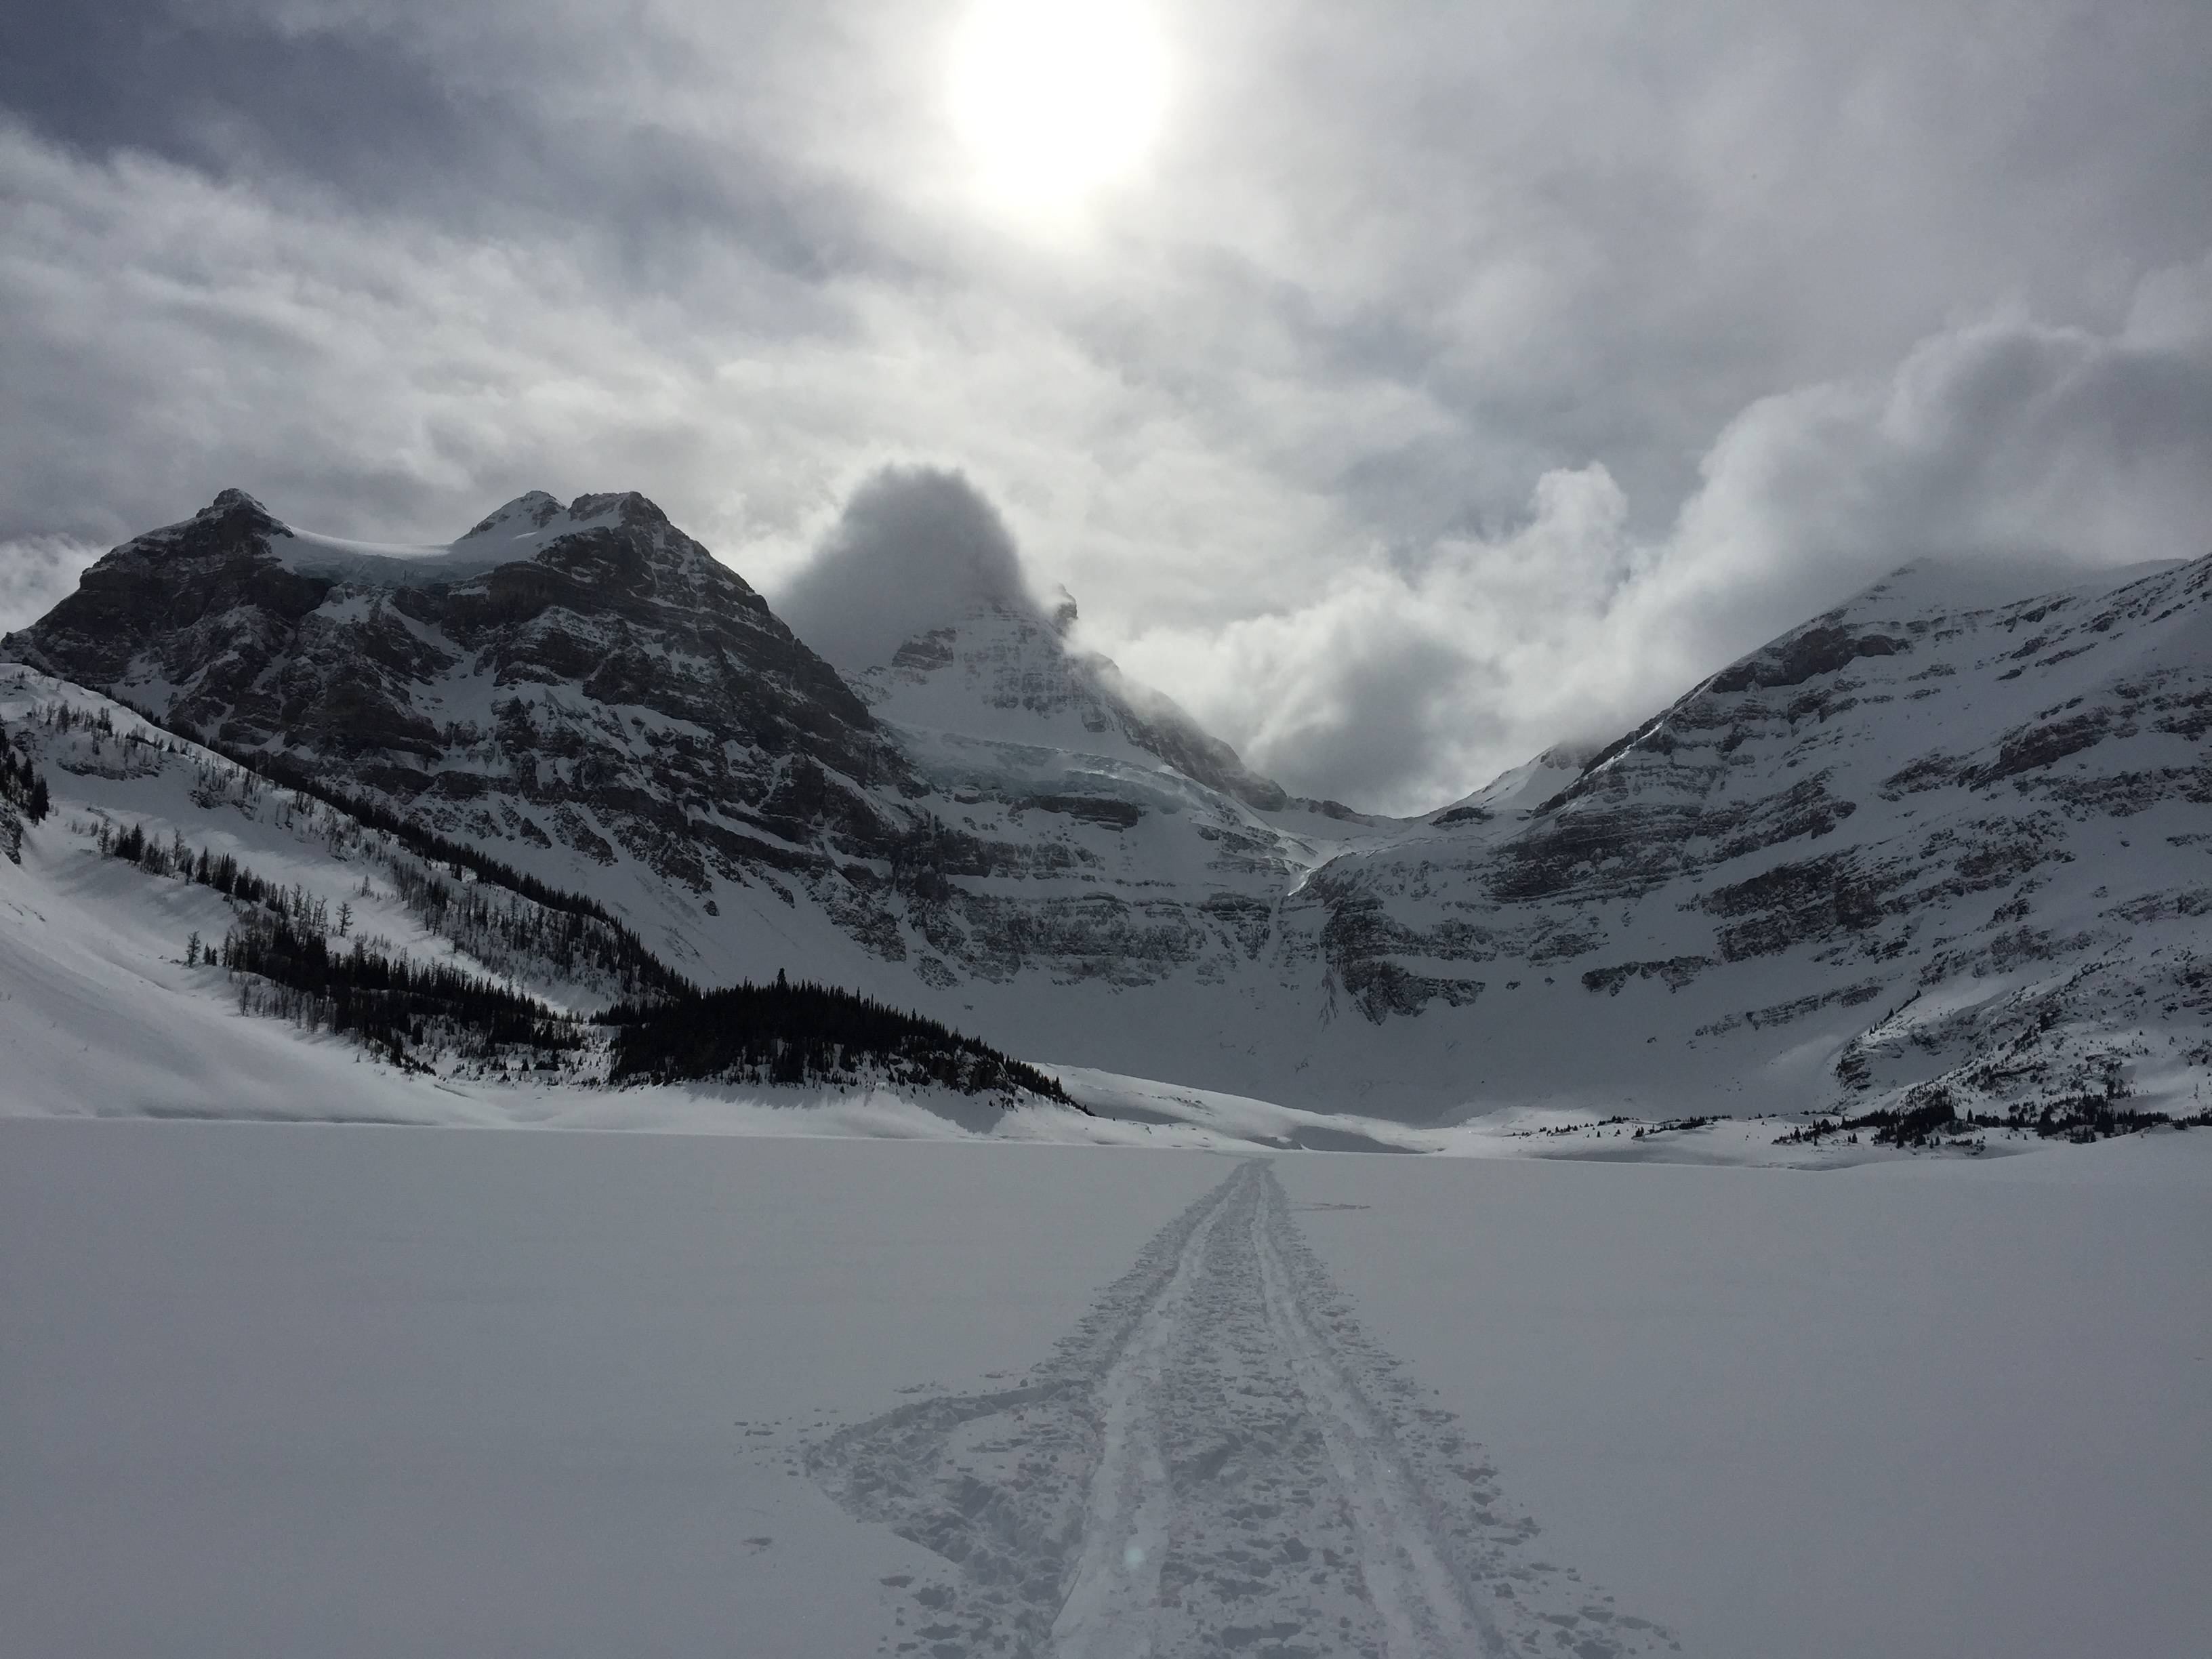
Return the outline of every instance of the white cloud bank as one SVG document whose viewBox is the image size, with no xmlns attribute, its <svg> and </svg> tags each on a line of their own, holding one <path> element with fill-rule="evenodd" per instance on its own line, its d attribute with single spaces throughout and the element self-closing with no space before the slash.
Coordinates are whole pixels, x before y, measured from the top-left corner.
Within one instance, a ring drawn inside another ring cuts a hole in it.
<svg viewBox="0 0 2212 1659">
<path fill-rule="evenodd" d="M 848 672 L 888 662 L 900 644 L 923 629 L 951 622 L 973 604 L 988 601 L 1034 609 L 1012 538 L 999 512 L 962 474 L 938 469 L 889 467 L 862 482 L 815 556 L 777 597 L 776 610 L 800 636 L 832 664 Z"/>
<path fill-rule="evenodd" d="M 1702 461 L 1700 485 L 1662 538 L 1632 536 L 1626 498 L 1602 465 L 1547 472 L 1537 485 L 1527 523 L 1506 535 L 1440 541 L 1411 569 L 1378 557 L 1345 572 L 1309 604 L 1212 628 L 1155 627 L 1108 643 L 1137 675 L 1164 685 L 1285 785 L 1408 811 L 1432 806 L 1557 740 L 1610 737 L 1715 668 L 1911 559 L 1932 556 L 2014 568 L 2027 586 L 2066 566 L 2112 565 L 2212 552 L 2212 262 L 2159 272 L 2142 283 L 2124 325 L 2111 334 L 2046 326 L 2013 313 L 1930 337 L 1883 380 L 1820 384 L 1758 400 L 1729 423 Z"/>
<path fill-rule="evenodd" d="M 79 574 L 104 550 L 66 537 L 32 537 L 0 542 L 0 635 L 26 624 L 43 615 L 75 588 Z"/>
</svg>

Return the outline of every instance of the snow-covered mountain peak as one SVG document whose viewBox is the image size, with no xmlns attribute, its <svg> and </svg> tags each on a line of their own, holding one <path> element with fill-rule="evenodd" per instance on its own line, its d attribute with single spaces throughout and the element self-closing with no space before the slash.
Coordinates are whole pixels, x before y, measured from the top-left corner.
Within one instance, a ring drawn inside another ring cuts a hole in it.
<svg viewBox="0 0 2212 1659">
<path fill-rule="evenodd" d="M 226 488 L 190 518 L 143 535 L 125 544 L 148 557 L 166 559 L 201 557 L 212 549 L 237 545 L 265 545 L 273 538 L 294 538 L 298 532 L 268 510 L 257 498 L 240 489 Z"/>
<path fill-rule="evenodd" d="M 1583 774 L 1599 749 L 1596 744 L 1559 744 L 1519 766 L 1508 769 L 1479 789 L 1431 815 L 1425 822 L 1433 828 L 1444 829 L 1516 821 L 1528 817 Z"/>
<path fill-rule="evenodd" d="M 640 548 L 657 561 L 681 566 L 712 559 L 704 550 L 678 531 L 657 505 L 637 491 L 581 495 L 565 506 L 546 491 L 531 491 L 502 506 L 450 545 L 449 555 L 474 567 L 541 558 L 549 550 L 575 537 L 629 532 Z"/>
<path fill-rule="evenodd" d="M 565 507 L 547 492 L 532 491 L 504 505 L 451 544 L 422 545 L 389 544 L 331 537 L 283 526 L 272 520 L 257 532 L 268 555 L 292 572 L 368 586 L 414 586 L 466 581 L 504 565 L 545 561 L 547 555 L 579 538 L 623 538 L 642 562 L 701 575 L 712 556 L 675 529 L 658 506 L 635 492 L 582 495 Z M 605 559 L 556 558 L 580 580 L 592 581 L 605 578 Z"/>
<path fill-rule="evenodd" d="M 568 537 L 595 530 L 613 530 L 635 520 L 657 544 L 673 539 L 690 547 L 652 503 L 635 495 L 584 496 L 565 508 L 544 492 L 532 492 L 504 506 L 454 543 L 426 544 L 388 544 L 333 536 L 298 528 L 276 517 L 252 495 L 239 489 L 226 489 L 191 518 L 138 537 L 118 548 L 103 562 L 102 581 L 146 573 L 149 561 L 159 562 L 173 581 L 180 566 L 195 566 L 205 579 L 234 582 L 267 580 L 269 572 L 364 586 L 411 587 L 462 581 L 508 562 L 532 560 Z"/>
<path fill-rule="evenodd" d="M 219 491 L 209 507 L 195 516 L 198 520 L 241 514 L 262 520 L 266 528 L 283 534 L 287 529 L 257 498 L 242 489 L 232 486 Z"/>
<path fill-rule="evenodd" d="M 528 496 L 493 515 L 490 528 L 444 549 L 391 548 L 290 533 L 240 498 L 114 549 L 40 622 L 0 643 L 8 655 L 137 704 L 234 751 L 264 750 L 354 795 L 374 794 L 443 832 L 514 843 L 514 851 L 607 865 L 621 834 L 656 875 L 698 889 L 718 842 L 703 817 L 710 801 L 787 842 L 810 842 L 826 817 L 880 838 L 872 808 L 848 804 L 861 783 L 905 773 L 846 685 L 778 622 L 752 589 L 638 495 L 580 496 L 566 508 Z"/>
<path fill-rule="evenodd" d="M 1992 625 L 2012 632 L 2023 622 L 2039 622 L 2094 606 L 2103 599 L 2182 568 L 2185 561 L 2157 561 L 2095 572 L 1928 558 L 1901 566 L 1826 612 L 1811 618 L 1711 676 L 1692 696 L 1777 690 L 1811 684 L 1864 659 L 1955 654 L 1948 642 Z"/>
<path fill-rule="evenodd" d="M 549 492 L 532 489 L 514 499 L 489 514 L 460 538 L 464 542 L 498 533 L 520 534 L 542 530 L 556 517 L 564 513 L 561 501 Z"/>
<path fill-rule="evenodd" d="M 2086 599 L 2180 567 L 2186 560 L 2161 560 L 2093 570 L 2038 562 L 1996 562 L 1928 556 L 1904 563 L 1856 594 L 1821 618 L 1866 622 L 1910 618 L 1925 621 L 2066 599 Z"/>
<path fill-rule="evenodd" d="M 991 599 L 973 604 L 952 623 L 914 635 L 887 663 L 850 678 L 878 720 L 932 744 L 951 732 L 966 740 L 1059 750 L 1150 770 L 1165 768 L 1262 811 L 1279 811 L 1291 803 L 1279 785 L 1249 771 L 1229 745 L 1210 736 L 1170 698 L 1127 678 L 1109 658 L 1071 648 L 1066 637 L 1076 617 L 1075 601 L 1062 589 L 1049 617 L 1025 604 Z"/>
<path fill-rule="evenodd" d="M 921 731 L 957 730 L 970 736 L 1103 753 L 1129 750 L 1090 675 L 1047 620 L 1027 606 L 992 599 L 970 605 L 955 621 L 915 634 L 900 645 L 889 662 L 848 677 L 863 699 L 880 718 Z"/>
</svg>

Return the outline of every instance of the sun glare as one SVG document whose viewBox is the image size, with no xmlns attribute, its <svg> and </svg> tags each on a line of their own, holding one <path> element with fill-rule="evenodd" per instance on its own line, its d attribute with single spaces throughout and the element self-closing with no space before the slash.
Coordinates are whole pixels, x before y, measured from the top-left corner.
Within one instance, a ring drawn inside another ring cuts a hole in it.
<svg viewBox="0 0 2212 1659">
<path fill-rule="evenodd" d="M 989 193 L 1024 205 L 1061 204 L 1126 171 L 1144 150 L 1160 118 L 1164 95 L 1164 52 L 1145 7 L 1136 0 L 977 0 L 958 38 L 952 64 L 951 106 L 959 131 L 975 153 Z"/>
</svg>

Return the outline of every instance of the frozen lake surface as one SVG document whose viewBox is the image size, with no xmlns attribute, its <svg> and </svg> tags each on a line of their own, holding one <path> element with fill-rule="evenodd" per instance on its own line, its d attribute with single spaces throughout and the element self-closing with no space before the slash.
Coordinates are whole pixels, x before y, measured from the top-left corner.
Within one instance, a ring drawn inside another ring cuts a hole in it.
<svg viewBox="0 0 2212 1659">
<path fill-rule="evenodd" d="M 2212 1135 L 2166 1135 L 2003 1162 L 1929 1161 L 1834 1171 L 1293 1154 L 1273 1159 L 1042 1146 L 230 1124 L 13 1121 L 0 1136 L 0 1649 L 43 1656 L 896 1655 L 1026 1640 L 1054 1651 L 1425 1652 L 1639 1650 L 1726 1656 L 2204 1652 L 2212 1642 L 2212 1592 L 2199 1569 L 2212 1516 Z"/>
</svg>

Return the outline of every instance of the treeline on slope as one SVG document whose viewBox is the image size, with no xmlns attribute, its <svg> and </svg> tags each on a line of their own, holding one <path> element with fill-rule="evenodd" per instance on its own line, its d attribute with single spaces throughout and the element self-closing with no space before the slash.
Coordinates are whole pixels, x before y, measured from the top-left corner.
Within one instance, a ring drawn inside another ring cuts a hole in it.
<svg viewBox="0 0 2212 1659">
<path fill-rule="evenodd" d="M 135 824 L 119 831 L 104 822 L 97 835 L 100 851 L 155 875 L 190 880 L 221 893 L 240 908 L 240 921 L 204 959 L 264 983 L 240 988 L 240 1011 L 289 1018 L 309 1030 L 349 1035 L 406 1065 L 424 1049 L 482 1061 L 519 1048 L 552 1054 L 585 1046 L 581 1024 L 492 980 L 440 963 L 420 965 L 344 939 L 353 921 L 348 903 L 332 918 L 326 898 L 262 877 L 230 855 L 194 852 L 177 832 L 166 842 Z M 868 1083 L 941 1085 L 964 1094 L 1031 1095 L 1073 1105 L 1055 1079 L 939 1023 L 840 988 L 787 980 L 703 993 L 670 974 L 684 988 L 678 994 L 617 1003 L 593 1022 L 611 1030 L 610 1081 L 675 1082 L 716 1078 L 761 1085 Z M 186 945 L 187 965 L 202 959 L 198 933 Z"/>
<path fill-rule="evenodd" d="M 668 968 L 624 927 L 580 911 L 544 906 L 525 895 L 508 896 L 489 880 L 455 883 L 396 859 L 386 866 L 394 893 L 432 931 L 449 939 L 470 954 L 518 977 L 531 969 L 550 969 L 561 978 L 582 982 L 592 969 L 604 975 L 618 993 L 649 997 L 687 993 L 694 988 L 689 981 Z"/>
<path fill-rule="evenodd" d="M 326 902 L 307 896 L 303 889 L 270 883 L 239 864 L 236 859 L 229 854 L 211 855 L 203 848 L 196 857 L 178 831 L 168 843 L 146 835 L 142 824 L 118 832 L 104 820 L 95 836 L 100 853 L 134 864 L 154 876 L 173 876 L 206 886 L 245 903 L 266 903 L 285 914 L 295 912 L 319 927 L 326 921 Z"/>
<path fill-rule="evenodd" d="M 642 994 L 682 995 L 697 988 L 651 951 L 633 931 L 591 896 L 557 888 L 489 855 L 476 847 L 438 835 L 374 799 L 338 790 L 290 757 L 233 749 L 186 727 L 173 726 L 149 711 L 127 702 L 124 705 L 151 723 L 205 747 L 236 765 L 350 817 L 366 828 L 385 833 L 426 860 L 444 866 L 457 877 L 465 870 L 483 881 L 513 892 L 538 906 L 599 925 L 567 930 L 569 950 L 584 951 L 621 983 Z M 497 920 L 486 912 L 481 920 L 495 929 Z"/>
<path fill-rule="evenodd" d="M 410 1064 L 410 1050 L 450 1049 L 472 1060 L 490 1059 L 503 1049 L 573 1050 L 584 1044 L 577 1023 L 557 1014 L 540 1001 L 445 963 L 418 964 L 369 950 L 360 939 L 333 951 L 328 934 L 296 926 L 289 918 L 258 908 L 248 911 L 210 957 L 228 972 L 256 975 L 270 988 L 241 988 L 240 1011 L 286 1017 L 312 1030 L 326 1029 L 386 1052 L 395 1064 Z"/>
<path fill-rule="evenodd" d="M 965 1094 L 1032 1095 L 1073 1105 L 1056 1079 L 981 1042 L 912 1012 L 903 1012 L 839 988 L 791 981 L 781 971 L 773 985 L 743 984 L 644 1005 L 618 1005 L 599 1017 L 614 1029 L 610 1079 L 661 1083 L 713 1079 L 760 1085 L 882 1082 L 915 1085 L 933 1084 Z"/>
<path fill-rule="evenodd" d="M 1844 1137 L 1855 1143 L 1862 1130 L 1871 1130 L 1872 1143 L 1908 1149 L 1925 1147 L 1972 1134 L 1978 1130 L 1997 1129 L 2084 1144 L 2167 1125 L 2179 1128 L 2212 1127 L 2212 1109 L 2178 1118 L 2164 1112 L 2122 1107 L 2118 1092 L 2078 1094 L 2032 1104 L 2015 1104 L 2003 1114 L 1960 1112 L 1948 1090 L 1939 1085 L 1925 1091 L 1915 1090 L 1907 1097 L 1919 1102 L 1899 1109 L 1879 1109 L 1860 1115 L 1818 1119 L 1781 1138 L 1777 1145 L 1819 1144 L 1826 1137 Z"/>
<path fill-rule="evenodd" d="M 26 820 L 34 824 L 43 820 L 50 810 L 48 787 L 28 753 L 20 751 L 0 725 L 0 851 L 12 862 L 20 863 L 22 832 Z"/>
<path fill-rule="evenodd" d="M 240 989 L 240 1011 L 288 1018 L 312 1031 L 327 1029 L 385 1051 L 396 1064 L 410 1064 L 410 1050 L 447 1050 L 479 1060 L 512 1046 L 555 1052 L 580 1048 L 586 1040 L 578 1023 L 531 997 L 446 963 L 420 964 L 372 949 L 361 939 L 344 941 L 352 921 L 349 902 L 342 903 L 334 924 L 340 942 L 333 950 L 328 901 L 298 885 L 270 881 L 228 854 L 194 854 L 179 833 L 166 843 L 135 823 L 119 833 L 103 823 L 97 837 L 100 850 L 155 875 L 189 880 L 220 893 L 239 908 L 239 920 L 219 945 L 204 949 L 197 932 L 186 944 L 186 964 L 206 962 L 266 982 Z"/>
</svg>

